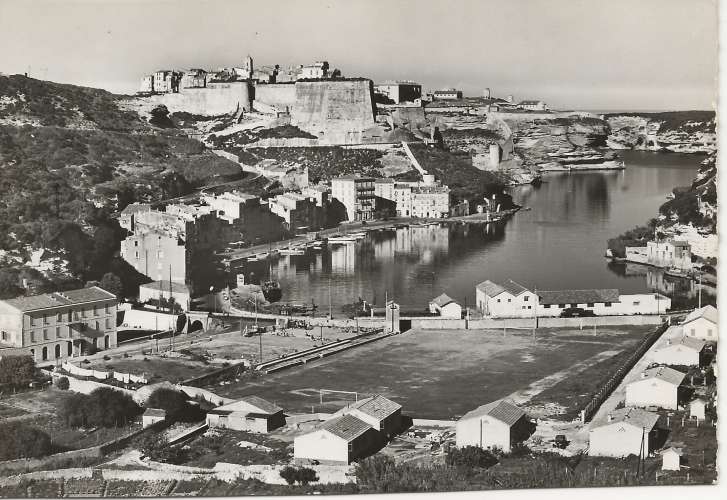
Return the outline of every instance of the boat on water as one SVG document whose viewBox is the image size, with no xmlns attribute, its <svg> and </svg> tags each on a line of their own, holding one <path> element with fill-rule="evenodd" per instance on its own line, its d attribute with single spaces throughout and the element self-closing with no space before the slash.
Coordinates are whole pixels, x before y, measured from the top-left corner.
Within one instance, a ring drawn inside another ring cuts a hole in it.
<svg viewBox="0 0 727 500">
<path fill-rule="evenodd" d="M 348 235 L 342 235 L 338 236 L 328 236 L 328 243 L 333 244 L 349 244 L 354 243 L 357 241 L 356 237 Z"/>
<path fill-rule="evenodd" d="M 299 247 L 289 247 L 285 248 L 282 248 L 278 251 L 280 255 L 304 255 L 305 251 L 303 248 Z"/>
<path fill-rule="evenodd" d="M 262 293 L 267 301 L 272 303 L 280 300 L 282 296 L 282 290 L 278 281 L 272 280 L 268 280 L 261 284 Z"/>
<path fill-rule="evenodd" d="M 682 278 L 691 278 L 691 276 L 688 271 L 674 267 L 670 267 L 664 271 L 664 274 L 668 276 Z"/>
</svg>

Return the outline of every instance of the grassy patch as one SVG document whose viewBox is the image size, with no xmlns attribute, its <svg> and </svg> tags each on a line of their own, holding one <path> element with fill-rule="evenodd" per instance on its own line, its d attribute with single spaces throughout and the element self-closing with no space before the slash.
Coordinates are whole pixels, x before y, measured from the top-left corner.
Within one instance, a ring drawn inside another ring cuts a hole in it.
<svg viewBox="0 0 727 500">
<path fill-rule="evenodd" d="M 213 429 L 198 437 L 188 444 L 189 450 L 189 458 L 185 465 L 201 467 L 212 467 L 219 462 L 224 462 L 244 465 L 259 464 L 268 465 L 282 463 L 288 460 L 291 450 L 289 444 L 265 435 L 227 429 Z M 249 446 L 240 446 L 241 441 L 261 446 L 260 448 Z"/>
<path fill-rule="evenodd" d="M 116 371 L 146 376 L 150 383 L 154 383 L 166 380 L 175 383 L 214 371 L 215 367 L 202 362 L 179 359 L 155 357 L 147 357 L 148 361 L 141 359 L 112 358 L 108 361 L 100 360 L 91 364 L 89 368 L 108 371 Z"/>
</svg>

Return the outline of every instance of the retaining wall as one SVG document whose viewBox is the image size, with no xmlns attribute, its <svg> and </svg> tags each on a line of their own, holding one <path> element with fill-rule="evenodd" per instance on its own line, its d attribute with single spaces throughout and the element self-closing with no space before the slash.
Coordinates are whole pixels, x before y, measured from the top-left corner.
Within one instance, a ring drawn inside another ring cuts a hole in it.
<svg viewBox="0 0 727 500">
<path fill-rule="evenodd" d="M 183 111 L 204 116 L 216 116 L 234 112 L 239 108 L 250 111 L 251 107 L 251 91 L 249 82 L 230 82 L 228 83 L 208 83 L 207 88 L 184 88 L 178 93 L 170 93 L 151 96 L 148 99 L 156 104 L 164 104 L 170 112 Z"/>
<path fill-rule="evenodd" d="M 280 111 L 291 110 L 296 102 L 296 83 L 289 84 L 260 84 L 255 86 L 254 93 L 254 100 L 262 104 L 270 106 Z"/>
</svg>

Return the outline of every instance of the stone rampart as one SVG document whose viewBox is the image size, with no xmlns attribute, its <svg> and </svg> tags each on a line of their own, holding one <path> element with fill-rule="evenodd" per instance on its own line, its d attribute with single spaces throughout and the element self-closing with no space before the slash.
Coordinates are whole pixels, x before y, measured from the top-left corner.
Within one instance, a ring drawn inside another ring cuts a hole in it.
<svg viewBox="0 0 727 500">
<path fill-rule="evenodd" d="M 148 99 L 159 104 L 164 104 L 170 112 L 182 111 L 198 115 L 209 116 L 216 116 L 235 112 L 239 109 L 250 110 L 252 101 L 251 90 L 251 84 L 244 82 L 214 83 L 209 83 L 206 88 L 186 88 L 177 93 L 160 94 L 149 97 Z"/>
</svg>

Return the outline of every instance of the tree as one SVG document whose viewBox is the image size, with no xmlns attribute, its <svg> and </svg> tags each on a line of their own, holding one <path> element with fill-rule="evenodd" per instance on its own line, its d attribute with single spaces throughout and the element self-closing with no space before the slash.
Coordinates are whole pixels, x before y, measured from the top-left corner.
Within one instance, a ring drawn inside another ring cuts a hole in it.
<svg viewBox="0 0 727 500">
<path fill-rule="evenodd" d="M 106 272 L 103 276 L 100 283 L 100 287 L 109 292 L 114 294 L 118 298 L 123 297 L 123 284 L 120 278 L 115 274 L 111 272 Z"/>
<path fill-rule="evenodd" d="M 69 380 L 67 377 L 63 376 L 58 378 L 55 383 L 56 387 L 61 390 L 68 390 L 70 385 Z"/>
<path fill-rule="evenodd" d="M 292 485 L 295 483 L 297 474 L 297 469 L 290 466 L 286 466 L 279 473 L 281 477 L 285 480 L 288 485 Z"/>
<path fill-rule="evenodd" d="M 149 120 L 150 123 L 161 128 L 173 128 L 174 124 L 169 117 L 169 113 L 168 109 L 165 105 L 161 104 L 151 110 L 151 117 Z"/>
<path fill-rule="evenodd" d="M 9 385 L 15 387 L 26 387 L 33 380 L 35 373 L 35 363 L 32 357 L 28 355 L 26 356 L 5 356 L 0 359 L 0 385 Z"/>
<path fill-rule="evenodd" d="M 141 413 L 141 409 L 130 396 L 118 390 L 108 387 L 101 387 L 92 391 L 89 395 L 73 394 L 63 401 L 59 413 L 69 427 L 77 427 L 94 426 L 113 427 L 124 426 L 132 419 Z"/>
<path fill-rule="evenodd" d="M 488 468 L 498 463 L 497 457 L 490 451 L 474 446 L 466 446 L 461 448 L 452 448 L 446 456 L 445 463 L 450 466 L 470 468 Z"/>
<path fill-rule="evenodd" d="M 317 481 L 319 479 L 315 470 L 306 467 L 296 468 L 291 466 L 287 466 L 281 470 L 279 474 L 290 486 L 297 482 L 302 485 L 306 486 L 311 482 Z"/>
<path fill-rule="evenodd" d="M 16 297 L 22 294 L 23 290 L 18 284 L 18 272 L 11 269 L 0 269 L 0 300 L 8 299 Z"/>
<path fill-rule="evenodd" d="M 203 419 L 204 413 L 197 405 L 193 405 L 189 403 L 186 396 L 180 391 L 162 387 L 153 391 L 144 405 L 148 408 L 157 408 L 165 410 L 167 415 L 167 419 L 171 421 L 192 422 Z"/>
<path fill-rule="evenodd" d="M 50 454 L 52 447 L 50 437 L 45 432 L 21 422 L 9 422 L 0 424 L 0 434 L 3 440 L 0 449 L 0 460 L 11 460 L 21 458 L 36 458 Z"/>
</svg>

